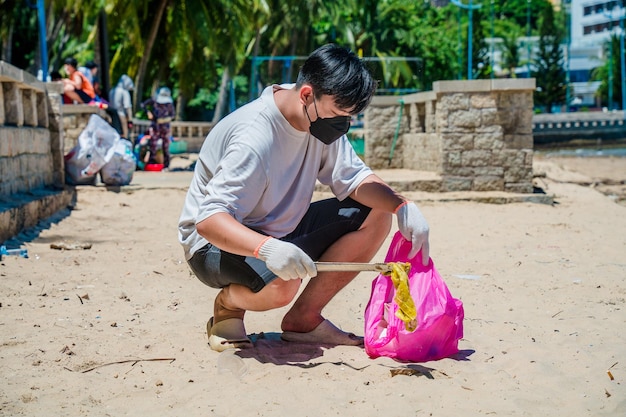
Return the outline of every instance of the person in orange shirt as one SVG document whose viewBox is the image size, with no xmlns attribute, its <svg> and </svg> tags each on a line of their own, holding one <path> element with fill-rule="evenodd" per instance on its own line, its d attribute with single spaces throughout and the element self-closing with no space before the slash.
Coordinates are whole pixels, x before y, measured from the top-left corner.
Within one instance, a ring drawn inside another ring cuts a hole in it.
<svg viewBox="0 0 626 417">
<path fill-rule="evenodd" d="M 68 74 L 68 78 L 63 79 L 65 103 L 70 104 L 73 102 L 77 102 L 79 104 L 85 104 L 91 102 L 96 96 L 93 86 L 81 72 L 77 70 L 77 63 L 76 59 L 70 57 L 64 60 L 64 71 Z"/>
</svg>

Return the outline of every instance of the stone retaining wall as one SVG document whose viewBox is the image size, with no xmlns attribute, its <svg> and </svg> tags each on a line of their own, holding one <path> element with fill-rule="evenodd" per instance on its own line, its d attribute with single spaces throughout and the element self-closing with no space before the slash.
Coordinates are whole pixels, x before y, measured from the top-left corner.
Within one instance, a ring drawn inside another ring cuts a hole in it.
<svg viewBox="0 0 626 417">
<path fill-rule="evenodd" d="M 0 60 L 0 196 L 6 196 L 48 186 L 54 186 L 60 179 L 55 171 L 60 162 L 53 159 L 59 157 L 59 143 L 51 137 L 48 111 L 50 107 L 44 83 L 39 82 L 36 78 Z"/>
<path fill-rule="evenodd" d="M 60 113 L 62 87 L 42 83 L 33 76 L 0 60 L 0 243 L 16 235 L 25 228 L 35 226 L 39 220 L 50 216 L 73 202 L 75 198 L 75 190 L 65 187 L 63 151 L 63 121 Z"/>
<path fill-rule="evenodd" d="M 496 79 L 498 80 L 442 81 L 433 83 L 433 91 L 398 97 L 376 97 L 366 112 L 364 121 L 365 139 L 365 160 L 373 169 L 392 168 L 402 168 L 423 171 L 433 171 L 441 176 L 441 191 L 503 191 L 525 193 L 532 192 L 532 174 L 533 136 L 532 132 L 534 79 Z"/>
</svg>

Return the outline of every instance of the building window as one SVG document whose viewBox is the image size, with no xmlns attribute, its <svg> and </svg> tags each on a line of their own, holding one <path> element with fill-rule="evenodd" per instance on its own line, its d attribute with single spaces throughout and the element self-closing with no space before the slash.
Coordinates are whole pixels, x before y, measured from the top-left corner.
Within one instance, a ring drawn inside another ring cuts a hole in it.
<svg viewBox="0 0 626 417">
<path fill-rule="evenodd" d="M 585 6 L 583 8 L 583 15 L 588 16 L 596 14 L 603 14 L 605 10 L 610 11 L 616 7 L 620 7 L 620 2 L 615 0 L 610 1 L 605 3 Z"/>
<path fill-rule="evenodd" d="M 577 82 L 588 82 L 591 78 L 591 74 L 592 70 L 570 70 L 570 82 L 574 83 Z"/>
<path fill-rule="evenodd" d="M 593 25 L 590 25 L 584 26 L 583 31 L 584 35 L 587 35 L 596 33 L 600 33 L 606 31 L 611 31 L 611 30 L 619 25 L 619 21 L 611 21 L 607 22 Z"/>
</svg>

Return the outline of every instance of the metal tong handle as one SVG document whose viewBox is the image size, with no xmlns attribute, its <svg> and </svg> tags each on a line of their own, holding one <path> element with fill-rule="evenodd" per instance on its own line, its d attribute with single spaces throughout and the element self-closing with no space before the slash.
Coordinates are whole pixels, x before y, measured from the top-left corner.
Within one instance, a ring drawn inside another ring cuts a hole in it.
<svg viewBox="0 0 626 417">
<path fill-rule="evenodd" d="M 318 271 L 373 271 L 385 273 L 388 273 L 392 271 L 392 269 L 390 265 L 386 263 L 362 263 L 340 262 L 315 262 L 316 267 Z"/>
</svg>

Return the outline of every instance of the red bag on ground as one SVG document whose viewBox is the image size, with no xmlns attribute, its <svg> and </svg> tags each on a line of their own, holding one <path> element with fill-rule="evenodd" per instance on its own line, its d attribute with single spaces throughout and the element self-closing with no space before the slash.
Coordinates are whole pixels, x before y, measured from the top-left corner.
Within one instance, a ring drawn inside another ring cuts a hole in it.
<svg viewBox="0 0 626 417">
<path fill-rule="evenodd" d="M 442 359 L 458 352 L 458 342 L 463 336 L 463 324 L 464 312 L 462 302 L 452 297 L 445 283 L 435 268 L 431 258 L 428 266 L 423 266 L 420 252 L 411 260 L 407 259 L 412 243 L 403 238 L 398 231 L 393 239 L 384 262 L 409 262 L 411 267 L 408 276 L 409 290 L 417 311 L 417 328 L 411 332 L 406 329 L 405 322 L 396 316 L 398 306 L 394 300 L 395 290 L 391 277 L 381 274 L 373 281 L 371 296 L 365 311 L 365 325 L 364 340 L 366 353 L 373 358 L 384 356 L 400 361 L 419 362 Z"/>
</svg>

